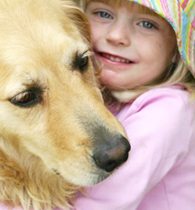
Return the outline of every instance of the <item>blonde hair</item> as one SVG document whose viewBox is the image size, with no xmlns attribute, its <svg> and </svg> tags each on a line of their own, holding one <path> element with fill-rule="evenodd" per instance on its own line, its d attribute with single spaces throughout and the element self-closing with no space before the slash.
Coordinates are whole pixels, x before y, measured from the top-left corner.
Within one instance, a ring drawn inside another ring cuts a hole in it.
<svg viewBox="0 0 195 210">
<path fill-rule="evenodd" d="M 143 86 L 139 86 L 132 90 L 112 91 L 105 89 L 103 93 L 106 102 L 112 102 L 117 100 L 120 101 L 124 102 L 128 102 L 137 98 L 138 96 L 151 89 L 159 87 L 164 87 L 172 85 L 180 85 L 184 87 L 191 95 L 191 99 L 195 99 L 195 80 L 193 76 L 182 60 L 178 50 L 177 51 L 177 60 L 175 63 L 171 63 L 167 68 L 167 69 L 161 76 L 150 83 Z M 108 4 L 112 2 L 113 4 L 113 0 L 77 0 L 79 4 L 83 11 L 85 11 L 87 7 L 90 2 L 95 1 L 104 3 Z M 159 18 L 159 15 L 154 12 L 150 9 L 146 8 L 145 6 L 141 6 L 140 8 L 153 15 L 157 15 Z M 130 1 L 128 0 L 117 0 L 119 1 L 115 1 L 116 5 L 116 6 L 120 6 Z M 121 95 L 125 95 L 124 97 Z M 114 95 L 114 100 L 113 98 Z"/>
<path fill-rule="evenodd" d="M 93 2 L 97 1 L 95 2 L 101 2 L 107 4 L 111 3 L 110 2 L 114 3 L 113 2 L 112 0 L 77 0 L 81 8 L 85 11 L 89 3 L 93 1 Z M 120 1 L 117 0 L 114 2 L 116 5 L 120 5 L 118 6 L 125 4 L 127 2 L 129 1 L 127 0 L 122 0 L 124 1 L 118 0 Z"/>
</svg>

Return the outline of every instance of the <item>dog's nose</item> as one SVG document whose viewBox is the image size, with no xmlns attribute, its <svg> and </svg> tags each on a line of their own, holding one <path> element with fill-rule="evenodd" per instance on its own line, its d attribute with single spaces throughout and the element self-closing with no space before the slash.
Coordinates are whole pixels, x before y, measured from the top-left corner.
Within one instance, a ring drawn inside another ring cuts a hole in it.
<svg viewBox="0 0 195 210">
<path fill-rule="evenodd" d="M 114 169 L 118 167 L 128 159 L 128 154 L 131 148 L 130 149 L 130 145 L 126 138 L 125 138 L 122 136 L 118 137 L 113 138 L 115 139 L 110 139 L 110 141 L 101 142 L 99 145 L 96 145 L 96 149 L 95 149 L 93 157 L 95 162 L 98 167 L 108 172 L 112 172 Z"/>
</svg>

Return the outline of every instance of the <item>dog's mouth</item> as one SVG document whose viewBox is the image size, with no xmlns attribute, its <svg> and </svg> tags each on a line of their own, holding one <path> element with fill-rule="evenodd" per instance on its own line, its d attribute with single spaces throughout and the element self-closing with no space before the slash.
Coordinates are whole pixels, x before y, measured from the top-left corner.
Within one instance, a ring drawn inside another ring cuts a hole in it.
<svg viewBox="0 0 195 210">
<path fill-rule="evenodd" d="M 96 173 L 92 172 L 94 173 L 85 173 L 85 176 L 83 176 L 83 180 L 82 181 L 78 181 L 74 182 L 73 180 L 66 179 L 68 178 L 66 176 L 62 176 L 62 174 L 57 170 L 56 169 L 52 169 L 53 173 L 54 171 L 54 176 L 55 176 L 66 182 L 76 186 L 81 186 L 85 187 L 88 186 L 88 187 L 92 186 L 101 182 L 107 178 L 112 174 L 110 173 L 109 173 L 102 171 L 101 172 L 99 171 Z"/>
</svg>

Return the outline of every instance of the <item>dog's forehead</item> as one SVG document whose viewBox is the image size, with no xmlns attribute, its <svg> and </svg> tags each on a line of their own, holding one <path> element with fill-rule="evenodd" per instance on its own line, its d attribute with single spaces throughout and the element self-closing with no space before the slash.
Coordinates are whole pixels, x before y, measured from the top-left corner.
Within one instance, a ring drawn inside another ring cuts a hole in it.
<svg viewBox="0 0 195 210">
<path fill-rule="evenodd" d="M 33 62 L 38 59 L 45 60 L 46 62 L 51 61 L 53 62 L 57 60 L 66 63 L 70 63 L 70 59 L 74 56 L 77 51 L 80 55 L 89 48 L 88 43 L 83 41 L 84 37 L 81 35 L 79 30 L 61 8 L 59 4 L 54 4 L 49 0 L 48 1 L 44 0 L 40 1 L 34 0 L 24 0 L 9 0 L 5 1 L 0 1 L 0 28 L 1 32 L 0 37 L 0 58 L 6 63 L 14 65 L 20 65 L 29 61 Z M 5 4 L 9 4 L 4 11 Z"/>
<path fill-rule="evenodd" d="M 60 35 L 66 35 L 70 38 L 76 40 L 82 39 L 79 28 L 74 24 L 79 20 L 73 20 L 73 18 L 68 12 L 71 8 L 65 8 L 60 4 L 58 0 L 55 1 L 51 0 L 7 0 L 5 1 L 0 1 L 0 26 L 1 32 L 0 36 L 5 37 L 3 36 L 7 36 L 11 39 L 8 40 L 12 42 L 16 41 L 12 38 L 19 39 L 21 36 L 21 40 L 25 41 L 26 40 L 33 42 L 34 40 L 37 42 L 43 42 L 49 40 L 57 42 L 58 38 L 60 41 Z M 78 19 L 75 15 L 74 18 Z"/>
</svg>

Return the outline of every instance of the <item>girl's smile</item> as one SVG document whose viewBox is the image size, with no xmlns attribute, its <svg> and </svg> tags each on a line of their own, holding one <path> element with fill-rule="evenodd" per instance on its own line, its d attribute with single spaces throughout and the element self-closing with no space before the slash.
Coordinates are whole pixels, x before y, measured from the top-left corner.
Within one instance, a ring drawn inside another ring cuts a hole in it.
<svg viewBox="0 0 195 210">
<path fill-rule="evenodd" d="M 95 53 L 99 58 L 102 62 L 103 63 L 108 63 L 108 64 L 110 63 L 112 65 L 124 65 L 122 64 L 126 65 L 133 64 L 136 62 L 134 61 L 121 56 L 116 55 L 109 53 L 103 52 L 99 52 L 95 51 Z"/>
</svg>

